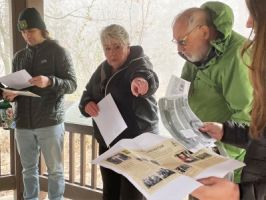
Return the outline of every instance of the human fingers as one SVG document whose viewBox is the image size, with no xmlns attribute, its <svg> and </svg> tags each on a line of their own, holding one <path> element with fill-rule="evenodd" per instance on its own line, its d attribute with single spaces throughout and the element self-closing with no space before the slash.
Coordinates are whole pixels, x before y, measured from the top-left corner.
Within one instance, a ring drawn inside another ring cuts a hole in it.
<svg viewBox="0 0 266 200">
<path fill-rule="evenodd" d="M 98 115 L 99 109 L 96 103 L 92 102 L 89 102 L 85 107 L 85 112 L 89 114 L 90 116 L 95 117 Z"/>
<path fill-rule="evenodd" d="M 211 122 L 205 122 L 201 128 L 199 130 L 204 133 L 206 133 L 212 137 L 213 138 L 214 138 L 218 140 L 222 140 L 221 139 L 223 135 L 223 125 L 221 123 Z"/>
</svg>

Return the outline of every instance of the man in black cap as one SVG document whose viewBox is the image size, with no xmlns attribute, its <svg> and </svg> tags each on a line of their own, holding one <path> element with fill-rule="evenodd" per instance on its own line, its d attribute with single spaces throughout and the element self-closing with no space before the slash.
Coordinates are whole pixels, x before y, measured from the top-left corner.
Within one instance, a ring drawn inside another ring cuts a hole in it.
<svg viewBox="0 0 266 200">
<path fill-rule="evenodd" d="M 70 55 L 65 50 L 54 41 L 50 39 L 46 26 L 39 13 L 35 8 L 27 8 L 20 13 L 18 20 L 18 28 L 27 44 L 26 47 L 16 53 L 13 59 L 13 72 L 24 69 L 33 77 L 29 82 L 33 85 L 28 90 L 42 97 L 39 98 L 13 95 L 7 92 L 3 92 L 3 97 L 8 100 L 15 102 L 15 116 L 16 128 L 15 135 L 18 149 L 23 167 L 24 199 L 29 199 L 33 200 L 38 199 L 39 191 L 38 167 L 39 153 L 40 149 L 44 156 L 48 171 L 48 195 L 49 199 L 56 200 L 63 199 L 64 187 L 65 187 L 62 158 L 64 130 L 64 105 L 63 98 L 64 94 L 74 92 L 77 86 L 76 79 Z"/>
</svg>

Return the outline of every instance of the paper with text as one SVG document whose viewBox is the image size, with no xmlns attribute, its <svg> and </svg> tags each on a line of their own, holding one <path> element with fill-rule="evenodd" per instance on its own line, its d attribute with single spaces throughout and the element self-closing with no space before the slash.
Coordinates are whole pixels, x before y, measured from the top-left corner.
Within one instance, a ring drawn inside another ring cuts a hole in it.
<svg viewBox="0 0 266 200">
<path fill-rule="evenodd" d="M 29 83 L 29 80 L 33 77 L 24 69 L 19 71 L 18 71 L 7 75 L 2 77 L 0 77 L 0 82 L 9 87 L 10 88 L 12 88 L 18 90 L 32 86 L 33 85 Z"/>
<path fill-rule="evenodd" d="M 206 134 L 200 132 L 199 129 L 203 124 L 201 120 L 194 114 L 189 105 L 188 100 L 188 95 L 190 84 L 190 82 L 176 76 L 172 76 L 170 81 L 168 85 L 167 92 L 165 97 L 160 98 L 158 103 L 161 117 L 163 124 L 172 136 L 180 143 L 190 151 L 195 152 L 203 148 L 210 148 L 215 146 L 215 140 Z"/>
<path fill-rule="evenodd" d="M 107 96 L 98 103 L 99 111 L 99 113 L 97 117 L 93 117 L 93 118 L 97 125 L 104 139 L 107 146 L 109 146 L 111 142 L 127 128 L 127 126 L 112 97 L 110 93 Z"/>
<path fill-rule="evenodd" d="M 233 170 L 244 166 L 244 163 L 218 155 L 206 149 L 202 149 L 194 153 L 190 152 L 175 140 L 172 138 L 168 138 L 158 135 L 150 133 L 144 133 L 133 139 L 122 139 L 106 152 L 102 154 L 92 162 L 94 163 L 110 169 L 124 176 L 149 200 L 182 200 L 191 192 L 201 185 L 196 179 L 213 176 L 223 177 L 229 172 Z"/>
</svg>

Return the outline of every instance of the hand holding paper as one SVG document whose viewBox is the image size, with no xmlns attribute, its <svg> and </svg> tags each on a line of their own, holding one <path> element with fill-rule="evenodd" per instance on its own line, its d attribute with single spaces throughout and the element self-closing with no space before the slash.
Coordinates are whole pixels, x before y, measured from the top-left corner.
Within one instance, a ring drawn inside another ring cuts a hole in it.
<svg viewBox="0 0 266 200">
<path fill-rule="evenodd" d="M 11 102 L 15 100 L 13 99 L 18 95 L 7 91 L 4 91 L 2 87 L 1 90 L 3 90 L 2 97 L 3 95 L 3 99 L 4 99 Z"/>
<path fill-rule="evenodd" d="M 29 80 L 30 84 L 31 84 L 40 88 L 44 88 L 48 87 L 51 83 L 51 80 L 46 76 L 39 75 L 39 76 L 34 77 Z"/>
<path fill-rule="evenodd" d="M 93 117 L 104 139 L 107 146 L 109 146 L 111 142 L 127 128 L 127 126 L 118 109 L 110 93 L 107 96 L 98 103 L 99 111 L 97 117 Z"/>
</svg>

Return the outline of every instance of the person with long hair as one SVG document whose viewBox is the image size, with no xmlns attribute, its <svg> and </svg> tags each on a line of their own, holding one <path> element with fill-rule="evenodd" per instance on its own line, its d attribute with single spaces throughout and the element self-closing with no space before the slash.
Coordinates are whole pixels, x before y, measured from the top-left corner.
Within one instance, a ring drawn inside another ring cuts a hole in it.
<svg viewBox="0 0 266 200">
<path fill-rule="evenodd" d="M 247 43 L 243 50 L 242 54 L 250 50 L 252 57 L 252 62 L 249 68 L 250 74 L 250 78 L 254 88 L 254 94 L 253 107 L 251 115 L 251 121 L 250 126 L 227 121 L 222 124 L 213 122 L 204 123 L 201 131 L 208 133 L 209 135 L 218 140 L 246 149 L 246 155 L 244 161 L 246 165 L 243 169 L 240 183 L 238 184 L 233 183 L 223 178 L 211 177 L 199 180 L 203 185 L 192 192 L 193 196 L 201 200 L 255 200 L 262 200 L 266 199 L 266 133 L 266 49 L 266 0 L 246 0 L 246 2 L 250 15 L 247 22 L 247 27 L 252 29 L 255 34 L 254 38 Z"/>
<path fill-rule="evenodd" d="M 42 98 L 36 98 L 25 96 L 20 96 L 11 92 L 3 91 L 3 99 L 14 102 L 15 112 L 14 118 L 15 122 L 15 137 L 20 159 L 23 169 L 22 173 L 23 177 L 24 190 L 23 199 L 28 199 L 35 200 L 39 199 L 40 186 L 39 183 L 39 158 L 41 151 L 47 167 L 48 177 L 48 198 L 51 200 L 60 200 L 65 198 L 63 196 L 65 188 L 64 170 L 62 154 L 63 153 L 64 137 L 65 130 L 64 125 L 64 98 L 65 94 L 73 93 L 77 87 L 76 77 L 71 57 L 67 50 L 60 45 L 57 41 L 51 39 L 45 23 L 36 8 L 26 8 L 20 12 L 17 23 L 17 27 L 26 43 L 25 47 L 17 52 L 14 56 L 12 64 L 12 72 L 16 72 L 22 70 L 26 70 L 32 77 L 29 81 L 32 86 L 26 89 L 40 96 Z"/>
</svg>

